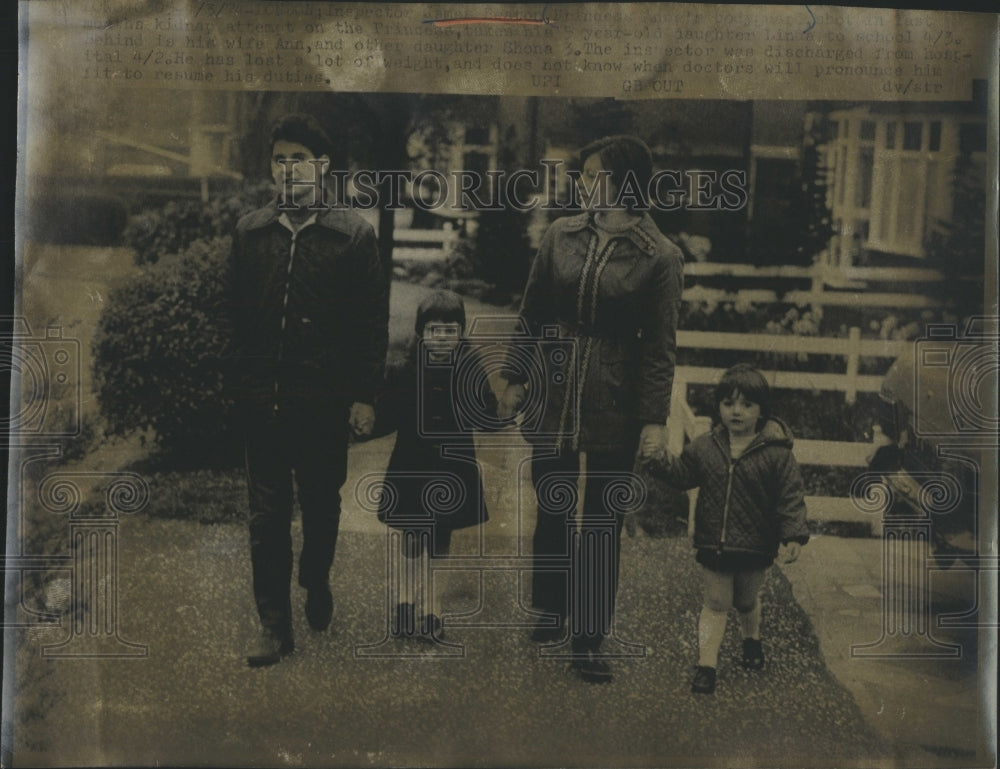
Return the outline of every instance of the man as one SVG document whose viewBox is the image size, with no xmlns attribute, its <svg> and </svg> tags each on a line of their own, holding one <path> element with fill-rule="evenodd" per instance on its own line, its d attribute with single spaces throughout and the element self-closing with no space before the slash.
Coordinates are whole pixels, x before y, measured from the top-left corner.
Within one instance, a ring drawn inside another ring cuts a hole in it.
<svg viewBox="0 0 1000 769">
<path fill-rule="evenodd" d="M 321 184 L 330 164 L 331 140 L 311 116 L 289 115 L 276 122 L 271 134 L 271 171 L 278 195 L 270 205 L 242 217 L 235 230 L 228 276 L 233 346 L 234 392 L 245 432 L 246 468 L 250 507 L 249 525 L 254 594 L 261 624 L 260 641 L 247 657 L 252 668 L 275 664 L 294 650 L 290 588 L 293 558 L 290 527 L 293 502 L 293 474 L 302 516 L 303 542 L 297 580 L 306 591 L 305 614 L 313 630 L 324 631 L 332 621 L 333 601 L 329 583 L 340 518 L 340 489 L 346 478 L 348 428 L 360 437 L 369 434 L 374 422 L 373 404 L 376 387 L 382 381 L 387 343 L 388 300 L 373 229 L 352 211 L 328 206 Z"/>
</svg>

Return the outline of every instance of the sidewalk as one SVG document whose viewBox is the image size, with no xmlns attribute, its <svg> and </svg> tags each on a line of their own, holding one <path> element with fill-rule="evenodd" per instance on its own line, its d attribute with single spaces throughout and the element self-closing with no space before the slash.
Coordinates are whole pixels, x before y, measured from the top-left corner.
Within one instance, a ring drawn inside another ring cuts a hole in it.
<svg viewBox="0 0 1000 769">
<path fill-rule="evenodd" d="M 616 654 L 612 684 L 587 685 L 569 671 L 566 647 L 537 647 L 528 640 L 528 573 L 523 569 L 533 522 L 517 498 L 526 478 L 527 448 L 481 453 L 490 517 L 478 540 L 474 530 L 462 531 L 453 544 L 462 569 L 434 576 L 445 597 L 446 646 L 392 639 L 387 636 L 386 532 L 355 491 L 363 477 L 383 472 L 392 437 L 358 445 L 351 452 L 342 531 L 332 580 L 336 618 L 328 633 L 310 632 L 303 617 L 301 589 L 292 587 L 297 652 L 274 668 L 250 670 L 243 656 L 255 628 L 245 527 L 129 517 L 121 522 L 118 630 L 123 639 L 148 646 L 147 658 L 38 660 L 21 667 L 15 704 L 49 702 L 44 720 L 16 718 L 14 766 L 117 764 L 347 766 L 601 766 L 698 767 L 767 766 L 973 766 L 976 692 L 974 653 L 950 661 L 852 659 L 848 645 L 876 640 L 881 623 L 879 541 L 817 538 L 794 565 L 771 571 L 764 585 L 766 670 L 752 674 L 740 668 L 737 623 L 731 620 L 720 657 L 718 690 L 709 698 L 690 694 L 701 587 L 687 539 L 624 538 L 616 630 L 605 649 Z M 67 620 L 62 627 L 22 633 L 29 655 L 68 636 Z"/>
<path fill-rule="evenodd" d="M 993 765 L 986 741 L 977 744 L 977 734 L 992 720 L 984 702 L 996 700 L 991 678 L 980 672 L 981 658 L 976 629 L 936 626 L 944 613 L 960 614 L 973 607 L 975 600 L 974 571 L 930 571 L 928 604 L 890 568 L 887 585 L 883 576 L 883 541 L 879 539 L 846 539 L 814 536 L 797 563 L 782 567 L 793 588 L 795 599 L 809 617 L 818 638 L 821 653 L 831 674 L 850 690 L 867 722 L 893 745 L 895 753 L 907 766 L 948 765 Z M 925 609 L 929 610 L 927 632 L 921 633 L 918 618 Z M 920 558 L 927 555 L 918 544 L 913 552 Z"/>
</svg>

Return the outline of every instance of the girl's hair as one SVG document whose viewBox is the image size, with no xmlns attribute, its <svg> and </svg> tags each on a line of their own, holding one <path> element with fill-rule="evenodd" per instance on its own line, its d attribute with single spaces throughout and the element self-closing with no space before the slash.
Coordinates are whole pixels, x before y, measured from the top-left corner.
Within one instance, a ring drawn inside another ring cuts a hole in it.
<svg viewBox="0 0 1000 769">
<path fill-rule="evenodd" d="M 318 121 L 311 115 L 299 113 L 292 113 L 279 118 L 272 126 L 270 137 L 270 146 L 272 150 L 275 143 L 282 140 L 303 145 L 311 151 L 314 157 L 318 158 L 323 155 L 333 158 L 333 150 L 331 140 Z"/>
<path fill-rule="evenodd" d="M 633 200 L 628 205 L 629 210 L 649 208 L 647 193 L 652 175 L 652 154 L 645 142 L 631 135 L 615 135 L 602 138 L 588 144 L 579 152 L 579 163 L 581 168 L 590 156 L 596 154 L 600 158 L 602 167 L 610 173 L 610 178 L 620 193 L 630 174 L 636 183 L 630 186 L 630 191 L 634 191 L 641 202 L 641 206 L 636 206 Z"/>
<path fill-rule="evenodd" d="M 737 364 L 729 369 L 724 373 L 715 389 L 714 398 L 716 416 L 718 416 L 720 403 L 725 399 L 737 393 L 760 407 L 760 421 L 758 427 L 771 415 L 770 388 L 766 379 L 760 371 L 751 365 L 747 364 Z"/>
<path fill-rule="evenodd" d="M 437 322 L 446 323 L 457 322 L 464 334 L 466 322 L 466 314 L 463 301 L 460 296 L 450 291 L 441 290 L 433 293 L 426 297 L 418 306 L 415 324 L 415 332 L 418 337 L 422 336 L 424 328 L 428 322 Z"/>
</svg>

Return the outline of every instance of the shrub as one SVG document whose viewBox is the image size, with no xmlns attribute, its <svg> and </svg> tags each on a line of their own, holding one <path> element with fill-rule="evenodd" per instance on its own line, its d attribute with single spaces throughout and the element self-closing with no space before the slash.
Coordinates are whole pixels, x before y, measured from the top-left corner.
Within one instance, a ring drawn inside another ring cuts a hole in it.
<svg viewBox="0 0 1000 769">
<path fill-rule="evenodd" d="M 49 193 L 32 201 L 27 213 L 29 237 L 34 241 L 65 245 L 114 246 L 121 241 L 127 218 L 126 203 L 116 195 L 96 192 L 82 193 L 59 191 L 50 191 Z"/>
<path fill-rule="evenodd" d="M 956 310 L 964 314 L 981 314 L 983 310 L 983 285 L 978 281 L 967 278 L 981 278 L 984 273 L 986 206 L 986 170 L 982 162 L 976 159 L 968 152 L 962 152 L 957 158 L 953 174 L 954 216 L 949 220 L 937 220 L 927 242 L 928 263 L 941 269 L 949 278 L 942 287 L 942 294 Z"/>
<path fill-rule="evenodd" d="M 165 256 L 183 251 L 196 241 L 224 237 L 232 233 L 240 216 L 250 210 L 264 205 L 273 194 L 270 181 L 248 186 L 227 197 L 219 197 L 206 202 L 198 200 L 172 200 L 160 207 L 148 209 L 132 217 L 123 234 L 124 243 L 136 251 L 136 264 L 152 264 Z"/>
<path fill-rule="evenodd" d="M 133 431 L 152 429 L 158 448 L 201 461 L 219 459 L 220 449 L 229 448 L 232 437 L 232 403 L 225 397 L 220 354 L 227 342 L 223 314 L 223 270 L 230 246 L 229 237 L 196 242 L 181 254 L 165 257 L 112 293 L 99 323 L 94 342 L 94 373 L 100 408 L 110 435 L 124 435 Z"/>
</svg>

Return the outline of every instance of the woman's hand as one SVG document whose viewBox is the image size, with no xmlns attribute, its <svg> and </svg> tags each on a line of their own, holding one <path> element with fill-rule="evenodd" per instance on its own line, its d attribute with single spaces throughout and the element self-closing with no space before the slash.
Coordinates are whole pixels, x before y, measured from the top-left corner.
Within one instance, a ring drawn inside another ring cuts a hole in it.
<svg viewBox="0 0 1000 769">
<path fill-rule="evenodd" d="M 356 402 L 350 407 L 349 420 L 349 424 L 350 428 L 356 437 L 363 438 L 368 437 L 371 433 L 374 427 L 375 421 L 375 415 L 374 408 L 369 404 Z"/>
<path fill-rule="evenodd" d="M 791 541 L 786 544 L 780 546 L 779 551 L 779 556 L 784 564 L 789 564 L 795 561 L 799 556 L 801 548 L 801 544 L 796 541 Z"/>
<path fill-rule="evenodd" d="M 664 425 L 654 424 L 645 424 L 641 431 L 639 439 L 639 450 L 638 455 L 640 459 L 644 459 L 662 456 L 666 448 L 666 431 Z"/>
<path fill-rule="evenodd" d="M 512 383 L 508 383 L 501 396 L 498 402 L 497 415 L 500 420 L 505 421 L 512 420 L 521 409 L 526 399 L 526 387 L 522 384 Z"/>
</svg>

